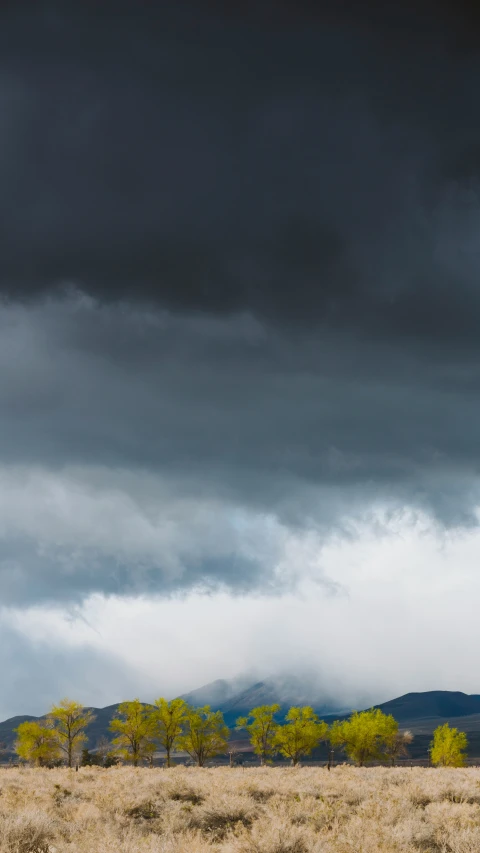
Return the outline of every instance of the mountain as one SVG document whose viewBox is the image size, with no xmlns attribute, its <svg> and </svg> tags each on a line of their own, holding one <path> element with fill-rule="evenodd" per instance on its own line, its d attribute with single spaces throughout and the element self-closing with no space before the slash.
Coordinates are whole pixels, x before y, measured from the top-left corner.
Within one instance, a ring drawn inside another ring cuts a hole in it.
<svg viewBox="0 0 480 853">
<path fill-rule="evenodd" d="M 246 686 L 244 679 L 228 681 L 218 680 L 183 695 L 184 699 L 194 706 L 209 704 L 213 710 L 221 710 L 228 725 L 233 730 L 237 718 L 246 714 L 253 707 L 264 704 L 280 704 L 282 714 L 291 705 L 311 704 L 319 716 L 328 722 L 347 717 L 351 711 L 336 709 L 331 701 L 318 695 L 318 691 L 297 677 L 266 679 Z M 480 695 L 449 691 L 427 691 L 429 692 L 410 693 L 375 706 L 385 713 L 393 715 L 403 729 L 411 729 L 415 736 L 411 751 L 412 757 L 426 757 L 433 730 L 442 723 L 449 722 L 467 733 L 469 740 L 469 755 L 480 756 Z M 97 719 L 87 728 L 88 748 L 94 748 L 101 736 L 111 737 L 109 723 L 119 707 L 115 704 L 102 708 L 91 708 Z M 40 720 L 44 717 L 22 715 L 0 722 L 0 740 L 12 750 L 16 737 L 15 730 L 19 724 L 27 720 Z M 246 735 L 238 733 L 234 739 L 242 741 Z"/>
<path fill-rule="evenodd" d="M 198 707 L 209 705 L 213 708 L 218 709 L 223 707 L 239 693 L 247 688 L 252 682 L 245 678 L 239 678 L 230 680 L 220 679 L 203 686 L 181 696 L 188 704 Z"/>
<path fill-rule="evenodd" d="M 421 693 L 410 693 L 377 706 L 386 714 L 392 714 L 399 723 L 412 720 L 419 721 L 426 718 L 444 719 L 463 717 L 480 714 L 480 695 L 474 694 L 470 695 L 459 692 L 443 691 L 429 691 Z"/>
<path fill-rule="evenodd" d="M 345 708 L 339 708 L 338 703 L 330 701 L 309 678 L 288 675 L 272 677 L 252 684 L 247 678 L 214 681 L 181 697 L 190 704 L 196 706 L 209 705 L 215 710 L 221 710 L 228 726 L 234 727 L 237 717 L 246 715 L 254 706 L 280 704 L 282 711 L 293 705 L 311 705 L 321 715 L 345 712 Z"/>
<path fill-rule="evenodd" d="M 255 683 L 232 697 L 221 705 L 220 707 L 228 726 L 233 727 L 237 718 L 246 715 L 254 706 L 279 704 L 281 708 L 280 714 L 284 713 L 293 705 L 311 705 L 319 715 L 332 714 L 336 711 L 337 715 L 345 711 L 344 707 L 338 709 L 338 705 L 319 695 L 317 690 L 296 677 L 289 676 L 271 678 Z"/>
</svg>

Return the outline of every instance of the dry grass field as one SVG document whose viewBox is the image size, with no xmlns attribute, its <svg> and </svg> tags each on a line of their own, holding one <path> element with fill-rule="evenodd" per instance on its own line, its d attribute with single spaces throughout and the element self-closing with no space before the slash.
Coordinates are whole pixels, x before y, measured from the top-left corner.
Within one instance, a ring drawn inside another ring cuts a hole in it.
<svg viewBox="0 0 480 853">
<path fill-rule="evenodd" d="M 320 768 L 185 769 L 82 768 L 79 772 L 64 770 L 5 769 L 0 771 L 0 853 L 158 853 L 206 853 L 213 850 L 228 853 L 379 853 L 385 851 L 408 853 L 480 853 L 480 769 L 399 769 L 338 767 L 329 772 Z"/>
</svg>

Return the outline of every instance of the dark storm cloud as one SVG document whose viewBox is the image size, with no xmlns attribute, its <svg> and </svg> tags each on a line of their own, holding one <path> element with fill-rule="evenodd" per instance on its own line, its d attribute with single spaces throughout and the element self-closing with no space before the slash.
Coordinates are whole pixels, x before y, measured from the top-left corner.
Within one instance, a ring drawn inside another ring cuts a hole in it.
<svg viewBox="0 0 480 853">
<path fill-rule="evenodd" d="M 129 4 L 72 4 L 7 5 L 3 13 L 0 89 L 2 104 L 0 175 L 2 179 L 0 277 L 3 291 L 13 298 L 43 293 L 71 282 L 104 300 L 145 300 L 176 311 L 224 314 L 245 310 L 271 323 L 345 329 L 372 337 L 476 339 L 478 198 L 477 182 L 480 145 L 475 94 L 480 82 L 480 66 L 475 51 L 457 49 L 467 28 L 445 3 L 432 17 L 428 3 L 396 13 L 371 3 L 361 16 L 352 3 L 331 15 L 312 4 L 272 3 L 223 12 L 213 2 L 161 11 Z"/>
<path fill-rule="evenodd" d="M 478 498 L 479 421 L 478 318 L 480 312 L 478 270 L 480 136 L 476 127 L 480 61 L 474 41 L 446 4 L 431 18 L 426 5 L 396 17 L 372 3 L 364 18 L 353 8 L 327 15 L 307 3 L 233 7 L 227 15 L 214 3 L 161 8 L 125 3 L 5 5 L 0 13 L 0 286 L 5 298 L 0 315 L 0 490 L 1 580 L 5 604 L 82 599 L 91 593 L 140 594 L 225 586 L 237 592 L 284 588 L 283 555 L 291 530 L 348 531 L 347 517 L 376 505 L 423 507 L 447 524 L 472 523 Z"/>
</svg>

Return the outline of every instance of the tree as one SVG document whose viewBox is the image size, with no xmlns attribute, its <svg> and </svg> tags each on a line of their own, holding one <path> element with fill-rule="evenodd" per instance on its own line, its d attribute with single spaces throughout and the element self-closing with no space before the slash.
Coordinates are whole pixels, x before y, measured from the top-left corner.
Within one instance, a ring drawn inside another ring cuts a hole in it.
<svg viewBox="0 0 480 853">
<path fill-rule="evenodd" d="M 233 768 L 239 761 L 239 752 L 238 748 L 234 745 L 230 744 L 228 748 L 229 764 L 230 768 Z"/>
<path fill-rule="evenodd" d="M 238 718 L 236 722 L 236 727 L 246 729 L 249 734 L 254 753 L 260 756 L 261 764 L 265 765 L 268 759 L 274 754 L 275 750 L 274 744 L 278 726 L 275 716 L 280 710 L 280 704 L 275 704 L 271 705 L 265 705 L 256 707 L 249 712 L 248 716 Z"/>
<path fill-rule="evenodd" d="M 328 731 L 328 725 L 319 719 L 310 706 L 303 707 L 291 707 L 285 718 L 285 723 L 277 728 L 272 745 L 277 747 L 280 753 L 291 760 L 293 766 L 297 765 L 301 757 L 309 755 L 321 740 L 325 739 Z"/>
<path fill-rule="evenodd" d="M 408 756 L 408 746 L 413 740 L 413 734 L 409 731 L 399 732 L 398 730 L 393 732 L 386 739 L 383 746 L 383 751 L 393 767 L 397 759 L 401 756 L 405 757 Z"/>
<path fill-rule="evenodd" d="M 334 722 L 330 731 L 330 741 L 333 746 L 343 746 L 349 758 L 353 759 L 360 767 L 367 762 L 377 759 L 381 760 L 384 756 L 383 750 L 386 744 L 398 730 L 398 722 L 390 715 L 386 715 L 379 709 L 373 709 L 363 712 L 354 712 L 348 720 Z"/>
<path fill-rule="evenodd" d="M 81 755 L 81 766 L 103 766 L 103 760 L 101 756 L 96 753 L 91 753 L 87 748 L 83 748 Z"/>
<path fill-rule="evenodd" d="M 221 711 L 213 712 L 207 704 L 206 706 L 199 708 L 192 708 L 188 706 L 185 714 L 183 730 L 177 741 L 179 749 L 186 751 L 199 767 L 204 766 L 206 761 L 218 754 L 226 751 L 228 747 L 229 730 L 224 721 Z"/>
<path fill-rule="evenodd" d="M 464 751 L 467 747 L 468 743 L 466 734 L 453 727 L 451 728 L 448 723 L 437 727 L 433 734 L 433 741 L 431 742 L 430 749 L 431 760 L 434 765 L 447 767 L 461 767 L 465 765 L 466 759 Z"/>
<path fill-rule="evenodd" d="M 94 721 L 95 717 L 92 712 L 76 701 L 64 697 L 57 706 L 53 706 L 47 717 L 50 724 L 53 728 L 59 747 L 66 757 L 67 765 L 71 768 L 75 757 L 79 755 L 83 745 L 88 740 L 85 730 L 90 723 Z"/>
<path fill-rule="evenodd" d="M 48 766 L 60 758 L 61 753 L 57 738 L 52 726 L 47 724 L 43 725 L 36 721 L 27 721 L 20 724 L 15 731 L 18 737 L 15 745 L 15 749 L 19 757 L 36 766 Z"/>
<path fill-rule="evenodd" d="M 131 761 L 136 768 L 140 760 L 144 759 L 155 752 L 155 746 L 153 742 L 154 727 L 150 711 L 137 699 L 121 703 L 118 708 L 117 716 L 113 718 L 110 724 L 110 730 L 117 734 L 112 743 L 117 754 L 127 761 Z"/>
<path fill-rule="evenodd" d="M 111 750 L 111 743 L 105 735 L 101 735 L 96 744 L 96 754 L 100 759 L 102 765 L 106 765 L 105 764 L 107 757 Z"/>
<path fill-rule="evenodd" d="M 171 768 L 171 752 L 176 747 L 178 740 L 182 733 L 186 714 L 188 709 L 187 703 L 183 700 L 179 698 L 173 700 L 169 702 L 164 698 L 160 698 L 155 701 L 155 707 L 151 714 L 153 724 L 154 738 L 164 749 L 166 753 L 166 766 Z"/>
</svg>

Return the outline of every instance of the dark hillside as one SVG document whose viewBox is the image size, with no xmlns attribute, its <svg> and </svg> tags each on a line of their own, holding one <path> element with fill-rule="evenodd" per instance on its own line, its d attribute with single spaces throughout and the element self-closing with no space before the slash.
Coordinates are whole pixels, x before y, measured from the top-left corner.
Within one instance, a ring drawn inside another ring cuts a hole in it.
<svg viewBox="0 0 480 853">
<path fill-rule="evenodd" d="M 421 693 L 410 693 L 377 706 L 385 713 L 391 714 L 400 722 L 406 720 L 419 719 L 427 717 L 447 719 L 453 717 L 461 717 L 480 713 L 480 694 L 467 695 L 461 692 L 439 691 L 430 691 Z"/>
</svg>

